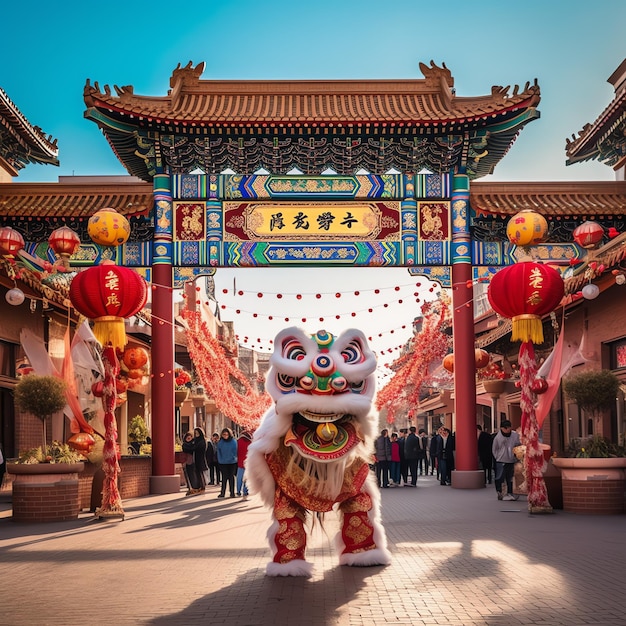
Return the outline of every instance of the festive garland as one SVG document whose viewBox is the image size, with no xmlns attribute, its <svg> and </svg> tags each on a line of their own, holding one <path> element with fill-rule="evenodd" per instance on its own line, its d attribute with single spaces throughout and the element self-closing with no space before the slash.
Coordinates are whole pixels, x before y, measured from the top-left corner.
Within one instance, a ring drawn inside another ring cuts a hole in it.
<svg viewBox="0 0 626 626">
<path fill-rule="evenodd" d="M 259 394 L 253 389 L 243 372 L 236 368 L 226 355 L 220 343 L 211 333 L 198 311 L 191 311 L 185 307 L 181 315 L 188 325 L 187 334 L 188 348 L 198 378 L 215 402 L 218 409 L 230 419 L 245 428 L 252 429 L 257 427 L 261 417 L 271 404 L 271 398 L 268 393 Z M 235 389 L 233 381 L 240 386 L 241 392 Z"/>
<path fill-rule="evenodd" d="M 447 352 L 449 340 L 448 336 L 442 332 L 442 328 L 448 323 L 448 302 L 443 299 L 426 303 L 422 307 L 423 323 L 421 331 L 412 337 L 405 353 L 400 359 L 402 364 L 398 368 L 394 377 L 378 392 L 376 400 L 376 407 L 380 412 L 383 408 L 387 410 L 387 423 L 394 423 L 397 411 L 418 405 L 421 388 L 428 378 L 430 365 L 434 362 L 440 361 Z"/>
</svg>

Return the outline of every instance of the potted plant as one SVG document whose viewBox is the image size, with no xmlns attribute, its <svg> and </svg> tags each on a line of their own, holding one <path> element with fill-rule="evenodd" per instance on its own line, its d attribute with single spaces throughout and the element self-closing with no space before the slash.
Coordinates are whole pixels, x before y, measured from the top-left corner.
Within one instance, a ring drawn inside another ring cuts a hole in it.
<svg viewBox="0 0 626 626">
<path fill-rule="evenodd" d="M 175 404 L 179 406 L 188 398 L 189 392 L 192 386 L 192 379 L 190 373 L 179 367 L 175 369 Z"/>
<path fill-rule="evenodd" d="M 139 453 L 142 445 L 146 442 L 149 435 L 149 431 L 143 417 L 138 414 L 132 418 L 128 426 L 128 438 L 136 452 Z"/>
<path fill-rule="evenodd" d="M 614 406 L 616 396 L 619 390 L 620 381 L 610 370 L 586 370 L 563 379 L 563 389 L 566 395 L 576 403 L 580 409 L 589 413 L 598 421 L 602 412 Z"/>
<path fill-rule="evenodd" d="M 618 514 L 626 512 L 624 498 L 626 486 L 626 450 L 624 446 L 617 445 L 601 435 L 594 435 L 590 438 L 573 440 L 566 450 L 563 457 L 553 457 L 552 464 L 560 470 L 563 490 L 563 508 L 567 511 L 586 514 Z"/>
<path fill-rule="evenodd" d="M 81 454 L 64 443 L 54 440 L 49 446 L 35 448 L 21 453 L 16 463 L 7 464 L 7 471 L 14 476 L 12 488 L 12 520 L 22 522 L 38 522 L 61 521 L 77 519 L 80 510 L 79 487 L 79 474 L 84 468 Z"/>
<path fill-rule="evenodd" d="M 53 376 L 42 376 L 30 374 L 21 378 L 14 390 L 15 405 L 24 412 L 33 414 L 42 421 L 42 450 L 46 449 L 47 442 L 46 423 L 48 418 L 53 414 L 63 409 L 67 403 L 65 394 L 66 384 L 63 380 Z"/>
</svg>

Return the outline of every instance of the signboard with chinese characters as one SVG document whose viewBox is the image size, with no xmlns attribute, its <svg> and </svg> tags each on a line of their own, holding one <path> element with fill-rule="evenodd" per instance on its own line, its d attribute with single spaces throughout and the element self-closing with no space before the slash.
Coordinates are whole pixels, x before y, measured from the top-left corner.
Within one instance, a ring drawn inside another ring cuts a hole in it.
<svg viewBox="0 0 626 626">
<path fill-rule="evenodd" d="M 224 202 L 224 241 L 230 241 L 284 241 L 349 240 L 400 240 L 400 202 L 389 202 L 289 202 L 285 203 L 275 202 Z"/>
</svg>

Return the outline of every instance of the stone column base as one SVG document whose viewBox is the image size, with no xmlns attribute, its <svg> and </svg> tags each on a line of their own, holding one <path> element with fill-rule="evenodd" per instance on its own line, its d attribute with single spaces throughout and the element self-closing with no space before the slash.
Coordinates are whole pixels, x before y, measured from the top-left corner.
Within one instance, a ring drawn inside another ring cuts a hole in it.
<svg viewBox="0 0 626 626">
<path fill-rule="evenodd" d="M 177 493 L 180 489 L 180 475 L 176 474 L 175 475 L 161 476 L 150 476 L 150 494 L 162 494 Z"/>
<path fill-rule="evenodd" d="M 475 470 L 469 471 L 453 470 L 451 473 L 452 478 L 451 479 L 452 487 L 460 489 L 477 489 L 485 487 L 485 479 L 483 470 Z"/>
</svg>

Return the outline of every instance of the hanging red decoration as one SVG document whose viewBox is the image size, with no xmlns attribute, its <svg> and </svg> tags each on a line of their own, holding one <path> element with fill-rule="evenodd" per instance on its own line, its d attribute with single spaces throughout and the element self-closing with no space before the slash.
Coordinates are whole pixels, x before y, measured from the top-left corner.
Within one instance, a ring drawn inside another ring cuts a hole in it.
<svg viewBox="0 0 626 626">
<path fill-rule="evenodd" d="M 482 349 L 478 348 L 475 351 L 475 363 L 476 369 L 481 369 L 485 367 L 489 364 L 490 360 L 490 356 L 488 352 Z"/>
<path fill-rule="evenodd" d="M 451 353 L 444 357 L 443 362 L 442 360 L 442 365 L 445 369 L 451 373 L 455 372 L 454 371 L 454 355 L 455 354 Z"/>
<path fill-rule="evenodd" d="M 124 319 L 136 314 L 146 303 L 148 292 L 146 281 L 134 270 L 116 265 L 108 260 L 99 265 L 92 267 L 77 274 L 72 281 L 70 288 L 70 299 L 74 307 L 83 315 L 95 321 L 93 333 L 103 346 L 111 345 L 115 348 L 123 348 L 126 343 Z"/>
<path fill-rule="evenodd" d="M 380 411 L 383 407 L 387 409 L 387 423 L 393 423 L 396 413 L 407 406 L 418 406 L 421 388 L 429 375 L 429 368 L 433 363 L 441 361 L 448 350 L 449 338 L 442 330 L 447 323 L 448 315 L 448 304 L 444 299 L 425 303 L 422 308 L 423 323 L 420 332 L 413 336 L 409 350 L 394 363 L 402 363 L 391 380 L 379 391 L 376 397 L 376 408 Z"/>
<path fill-rule="evenodd" d="M 62 226 L 51 233 L 48 239 L 48 243 L 56 255 L 60 257 L 60 265 L 69 269 L 69 258 L 80 248 L 80 238 L 76 232 L 66 226 Z"/>
<path fill-rule="evenodd" d="M 124 365 L 130 369 L 138 369 L 142 368 L 147 364 L 149 357 L 149 353 L 145 348 L 138 346 L 128 347 L 124 352 L 123 359 Z"/>
<path fill-rule="evenodd" d="M 573 230 L 573 238 L 576 243 L 582 247 L 588 249 L 596 247 L 602 239 L 604 235 L 604 230 L 602 226 L 596 222 L 592 221 L 585 221 Z"/>
<path fill-rule="evenodd" d="M 549 313 L 557 307 L 564 293 L 563 281 L 558 271 L 550 267 L 532 262 L 524 262 L 503 269 L 497 272 L 489 284 L 488 298 L 494 310 L 505 317 L 512 318 L 513 324 L 512 340 L 522 342 L 519 352 L 520 394 L 522 441 L 525 445 L 524 464 L 528 489 L 528 505 L 530 513 L 542 513 L 553 512 L 548 499 L 543 473 L 544 456 L 543 451 L 539 446 L 539 429 L 535 407 L 536 403 L 536 394 L 542 390 L 544 384 L 537 381 L 537 364 L 532 343 L 543 343 L 543 333 L 541 316 Z"/>
<path fill-rule="evenodd" d="M 533 262 L 523 262 L 500 269 L 492 278 L 488 290 L 488 299 L 493 309 L 501 316 L 512 319 L 513 324 L 512 341 L 531 341 L 538 344 L 543 343 L 543 332 L 541 317 L 553 311 L 558 305 L 564 294 L 564 286 L 562 278 L 558 271 L 549 266 Z"/>
<path fill-rule="evenodd" d="M 226 355 L 221 344 L 211 333 L 206 323 L 202 320 L 199 312 L 184 309 L 182 314 L 188 325 L 187 335 L 188 347 L 199 380 L 214 400 L 219 410 L 238 424 L 246 428 L 256 428 L 262 415 L 271 404 L 271 397 L 266 393 L 259 394 L 251 386 L 245 374 L 235 367 L 232 362 Z M 233 381 L 237 381 L 238 390 L 233 385 Z"/>
<path fill-rule="evenodd" d="M 95 438 L 91 434 L 84 432 L 80 432 L 73 435 L 67 440 L 67 444 L 73 449 L 78 451 L 82 453 L 89 453 L 92 447 L 95 443 Z"/>
<path fill-rule="evenodd" d="M 10 227 L 6 226 L 0 228 L 0 255 L 11 257 L 16 255 L 20 250 L 24 248 L 25 243 L 21 233 Z"/>
</svg>

